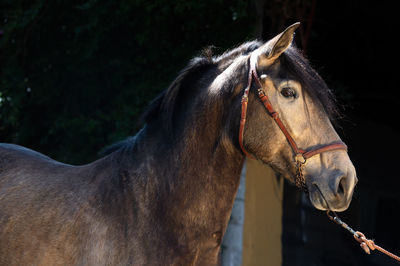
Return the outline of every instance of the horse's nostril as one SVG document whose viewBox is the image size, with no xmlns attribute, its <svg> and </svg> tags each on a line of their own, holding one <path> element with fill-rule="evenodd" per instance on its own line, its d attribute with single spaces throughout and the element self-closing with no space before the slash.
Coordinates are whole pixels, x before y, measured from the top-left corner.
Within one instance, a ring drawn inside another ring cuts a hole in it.
<svg viewBox="0 0 400 266">
<path fill-rule="evenodd" d="M 338 184 L 337 191 L 337 195 L 341 196 L 345 194 L 346 181 L 346 177 L 341 175 L 340 180 Z"/>
</svg>

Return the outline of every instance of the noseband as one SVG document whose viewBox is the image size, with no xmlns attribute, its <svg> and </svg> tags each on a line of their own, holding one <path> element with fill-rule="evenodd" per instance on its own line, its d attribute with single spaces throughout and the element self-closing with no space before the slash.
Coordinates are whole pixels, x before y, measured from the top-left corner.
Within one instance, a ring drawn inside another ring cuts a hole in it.
<svg viewBox="0 0 400 266">
<path fill-rule="evenodd" d="M 273 107 L 266 93 L 264 92 L 262 84 L 256 70 L 256 56 L 253 54 L 250 58 L 250 66 L 248 76 L 248 83 L 241 100 L 241 116 L 239 132 L 239 145 L 244 154 L 249 157 L 253 157 L 245 150 L 243 143 L 244 129 L 246 121 L 248 98 L 249 92 L 254 78 L 258 87 L 258 97 L 261 101 L 269 114 L 274 120 L 286 138 L 294 154 L 294 162 L 296 165 L 295 183 L 297 187 L 307 190 L 305 180 L 303 173 L 303 165 L 306 163 L 307 159 L 315 155 L 330 151 L 339 150 L 343 150 L 347 151 L 347 147 L 343 142 L 339 141 L 324 145 L 318 148 L 304 150 L 299 148 L 298 147 L 295 141 L 281 120 L 277 111 Z"/>
</svg>

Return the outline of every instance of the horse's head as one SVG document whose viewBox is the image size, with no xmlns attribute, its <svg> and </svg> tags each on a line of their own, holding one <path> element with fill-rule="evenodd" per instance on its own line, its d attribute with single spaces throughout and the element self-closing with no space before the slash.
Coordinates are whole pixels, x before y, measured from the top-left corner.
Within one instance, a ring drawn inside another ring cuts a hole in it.
<svg viewBox="0 0 400 266">
<path fill-rule="evenodd" d="M 330 117 L 334 111 L 334 104 L 331 93 L 322 79 L 311 67 L 297 49 L 291 46 L 294 31 L 299 24 L 294 24 L 281 33 L 252 52 L 250 56 L 250 74 L 252 70 L 256 73 L 249 76 L 250 87 L 246 121 L 241 142 L 244 151 L 258 159 L 270 165 L 277 171 L 290 180 L 294 180 L 299 162 L 298 155 L 296 165 L 296 154 L 318 151 L 314 154 L 308 153 L 307 159 L 301 158 L 304 162 L 302 168 L 305 185 L 308 189 L 311 202 L 316 208 L 324 210 L 329 208 L 336 211 L 343 211 L 349 206 L 357 179 L 354 167 L 338 135 L 331 124 Z M 275 115 L 279 116 L 283 129 L 273 120 Z M 276 114 L 272 115 L 267 109 L 268 103 Z M 258 93 L 265 93 L 266 98 L 259 97 Z M 339 143 L 338 148 L 332 147 L 334 143 Z M 289 143 L 291 137 L 294 144 Z M 288 130 L 285 136 L 284 130 Z M 327 147 L 324 151 L 321 147 Z"/>
</svg>

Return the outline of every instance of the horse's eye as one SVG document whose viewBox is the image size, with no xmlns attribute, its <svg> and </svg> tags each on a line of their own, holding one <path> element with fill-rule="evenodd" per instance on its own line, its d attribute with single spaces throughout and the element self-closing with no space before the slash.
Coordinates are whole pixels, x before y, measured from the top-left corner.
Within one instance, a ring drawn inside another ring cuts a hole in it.
<svg viewBox="0 0 400 266">
<path fill-rule="evenodd" d="M 296 96 L 296 92 L 293 88 L 289 87 L 284 87 L 283 89 L 282 87 L 281 93 L 280 91 L 281 95 L 282 95 L 286 98 L 291 98 L 291 97 L 295 98 Z"/>
</svg>

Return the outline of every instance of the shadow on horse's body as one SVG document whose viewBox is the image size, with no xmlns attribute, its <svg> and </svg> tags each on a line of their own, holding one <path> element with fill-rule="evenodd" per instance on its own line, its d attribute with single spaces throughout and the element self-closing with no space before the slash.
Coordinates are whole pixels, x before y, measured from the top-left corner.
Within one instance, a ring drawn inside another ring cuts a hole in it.
<svg viewBox="0 0 400 266">
<path fill-rule="evenodd" d="M 240 121 L 241 95 L 248 79 L 250 55 L 258 59 L 258 71 L 268 73 L 276 87 L 272 89 L 265 85 L 272 102 L 279 109 L 282 119 L 302 146 L 309 147 L 339 140 L 326 115 L 332 106 L 326 86 L 295 48 L 290 46 L 295 27 L 293 26 L 267 43 L 249 42 L 216 58 L 196 57 L 165 92 L 153 101 L 146 115 L 146 126 L 133 138 L 129 139 L 104 158 L 83 166 L 73 166 L 61 163 L 34 151 L 13 144 L 0 144 L 0 265 L 216 265 L 223 236 L 228 222 L 245 157 L 237 138 Z M 348 207 L 356 180 L 354 169 L 345 151 L 336 150 L 310 158 L 304 168 L 311 201 L 318 209 L 327 209 L 319 195 L 312 188 L 317 184 L 333 210 L 342 210 Z M 249 96 L 249 108 L 243 143 L 247 151 L 288 178 L 294 176 L 293 155 L 286 139 L 269 117 L 252 89 Z M 320 87 L 312 88 L 316 83 Z"/>
</svg>

